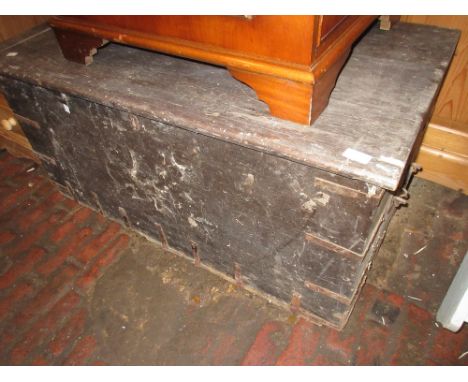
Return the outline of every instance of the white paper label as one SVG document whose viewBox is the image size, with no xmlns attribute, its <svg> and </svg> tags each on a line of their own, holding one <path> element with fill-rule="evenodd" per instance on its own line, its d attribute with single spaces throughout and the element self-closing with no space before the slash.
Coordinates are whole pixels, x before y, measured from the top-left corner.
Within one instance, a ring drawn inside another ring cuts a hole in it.
<svg viewBox="0 0 468 382">
<path fill-rule="evenodd" d="M 368 164 L 373 157 L 367 154 L 351 148 L 348 148 L 341 154 L 345 157 L 353 161 L 358 162 L 364 164 Z"/>
</svg>

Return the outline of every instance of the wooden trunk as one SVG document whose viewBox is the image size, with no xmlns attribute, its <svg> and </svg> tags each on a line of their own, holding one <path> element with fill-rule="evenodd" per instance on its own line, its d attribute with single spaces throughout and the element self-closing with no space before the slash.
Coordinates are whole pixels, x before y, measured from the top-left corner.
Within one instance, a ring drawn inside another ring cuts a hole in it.
<svg viewBox="0 0 468 382">
<path fill-rule="evenodd" d="M 36 32 L 35 36 L 3 47 L 0 62 L 0 90 L 6 94 L 16 116 L 51 177 L 65 193 L 138 231 L 189 258 L 197 265 L 207 268 L 277 303 L 302 314 L 319 323 L 342 328 L 351 312 L 372 259 L 378 248 L 395 207 L 405 201 L 404 187 L 409 178 L 410 166 L 434 98 L 450 61 L 458 36 L 454 31 L 400 24 L 387 33 L 374 28 L 358 45 L 344 69 L 327 109 L 317 121 L 319 129 L 299 128 L 295 124 L 273 118 L 248 87 L 232 79 L 225 69 L 114 44 L 102 51 L 91 67 L 85 67 L 63 60 L 51 29 Z"/>
<path fill-rule="evenodd" d="M 303 124 L 311 124 L 320 114 L 326 106 L 337 77 L 355 41 L 372 22 L 376 16 L 73 16 L 52 18 L 51 24 L 55 30 L 62 52 L 67 59 L 89 65 L 96 50 L 108 41 L 119 42 L 227 67 L 234 77 L 252 87 L 256 92 L 258 97 L 268 105 L 272 115 Z"/>
</svg>

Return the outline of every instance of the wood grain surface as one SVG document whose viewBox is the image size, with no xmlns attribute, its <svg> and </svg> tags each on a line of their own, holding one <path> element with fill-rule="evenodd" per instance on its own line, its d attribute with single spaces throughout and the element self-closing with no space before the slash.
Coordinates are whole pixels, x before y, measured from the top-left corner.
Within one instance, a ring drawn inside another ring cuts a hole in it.
<svg viewBox="0 0 468 382">
<path fill-rule="evenodd" d="M 467 140 L 468 132 L 468 16 L 446 16 L 403 16 L 402 20 L 407 22 L 438 26 L 447 28 L 461 30 L 461 36 L 452 62 L 438 97 L 430 123 L 425 134 L 421 149 L 416 159 L 418 163 L 422 165 L 423 169 L 418 176 L 466 193 L 468 192 L 468 144 Z"/>
<path fill-rule="evenodd" d="M 461 34 L 459 42 L 452 63 L 445 80 L 436 104 L 434 115 L 440 118 L 463 123 L 457 127 L 461 128 L 468 132 L 468 16 L 403 16 L 401 21 L 431 25 L 460 30 Z"/>
<path fill-rule="evenodd" d="M 430 27 L 399 23 L 389 31 L 380 31 L 376 26 L 356 46 L 341 74 L 326 109 L 311 128 L 278 119 L 270 116 L 266 107 L 249 87 L 233 79 L 226 69 L 150 52 L 111 44 L 94 56 L 94 64 L 87 67 L 64 60 L 53 33 L 50 29 L 20 45 L 3 47 L 0 57 L 0 71 L 3 76 L 12 77 L 60 92 L 72 92 L 77 96 L 118 108 L 123 105 L 133 113 L 219 139 L 228 141 L 266 153 L 270 153 L 323 170 L 361 180 L 375 186 L 396 190 L 404 179 L 407 165 L 425 125 L 427 116 L 450 61 L 458 36 L 457 32 Z M 18 55 L 6 56 L 9 51 L 16 51 Z"/>
<path fill-rule="evenodd" d="M 43 16 L 25 15 L 20 16 L 0 16 L 0 43 L 8 39 L 18 35 L 39 24 L 44 23 L 51 17 L 49 16 Z"/>
<path fill-rule="evenodd" d="M 39 163 L 39 160 L 33 151 L 29 142 L 23 133 L 19 124 L 13 126 L 12 130 L 6 130 L 3 125 L 0 128 L 0 148 L 5 148 L 13 155 L 19 157 L 25 157 L 33 160 Z M 0 43 L 28 31 L 29 29 L 47 21 L 51 16 L 47 16 L 22 15 L 20 16 L 0 16 Z M 8 119 L 14 117 L 4 96 L 0 93 L 0 120 Z"/>
</svg>

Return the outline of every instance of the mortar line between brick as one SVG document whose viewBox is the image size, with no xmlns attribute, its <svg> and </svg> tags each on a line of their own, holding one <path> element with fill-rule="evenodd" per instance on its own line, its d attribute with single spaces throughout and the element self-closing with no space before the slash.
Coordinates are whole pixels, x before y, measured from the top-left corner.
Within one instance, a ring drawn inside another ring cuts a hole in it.
<svg viewBox="0 0 468 382">
<path fill-rule="evenodd" d="M 78 253 L 94 238 L 101 234 L 107 226 L 101 227 L 100 226 L 96 228 L 96 222 L 95 218 L 92 214 L 86 220 L 79 224 L 74 227 L 71 232 L 58 243 L 53 245 L 46 245 L 49 253 L 47 257 L 44 260 L 37 264 L 35 268 L 39 268 L 44 264 L 53 259 L 55 255 L 57 255 L 59 251 L 63 250 L 67 244 L 67 239 L 71 236 L 75 235 L 82 229 L 89 227 L 93 234 L 86 238 L 74 249 L 74 253 Z M 70 261 L 70 259 L 76 260 L 72 255 L 62 263 L 66 263 L 71 264 L 83 270 L 84 266 L 79 260 L 74 261 Z M 63 264 L 61 264 L 52 272 L 45 277 L 53 277 L 61 268 Z M 47 238 L 48 239 L 53 232 L 50 232 Z M 47 239 L 47 243 L 50 241 Z M 97 232 L 96 234 L 95 229 Z"/>
<path fill-rule="evenodd" d="M 67 315 L 62 317 L 52 331 L 41 341 L 41 345 L 31 351 L 25 359 L 24 365 L 30 365 L 35 358 L 39 355 L 41 355 L 49 361 L 51 357 L 48 356 L 47 348 L 57 335 L 60 331 L 73 316 L 76 313 L 83 308 L 87 310 L 84 302 L 83 302 L 81 298 L 79 304 L 71 310 L 69 311 Z M 77 338 L 85 332 L 85 328 L 83 330 Z M 56 363 L 54 359 L 51 363 Z M 56 356 L 52 358 L 57 358 Z"/>
<path fill-rule="evenodd" d="M 39 199 L 32 198 L 30 199 L 34 202 L 26 208 L 23 206 L 14 206 L 16 207 L 3 215 L 3 216 L 7 216 L 15 211 L 15 209 L 19 209 L 19 213 L 14 215 L 14 219 L 8 219 L 5 225 L 6 228 L 9 228 L 19 235 L 22 233 L 12 227 L 12 225 L 16 227 L 18 222 L 23 218 L 28 215 L 34 210 L 42 203 L 56 191 L 51 190 L 46 194 L 42 195 Z M 29 231 L 35 227 L 30 226 L 28 230 Z M 42 219 L 35 224 L 36 225 L 43 221 Z M 23 201 L 27 201 L 26 197 Z"/>
<path fill-rule="evenodd" d="M 64 288 L 60 288 L 60 292 L 55 297 L 54 301 L 47 309 L 43 310 L 40 314 L 36 315 L 23 326 L 19 328 L 16 327 L 17 333 L 16 337 L 8 347 L 4 354 L 9 354 L 14 347 L 22 340 L 24 336 L 37 322 L 45 317 L 62 298 L 72 291 L 75 293 L 74 286 L 76 280 L 79 276 L 79 272 L 77 272 L 74 277 L 70 280 Z M 9 322 L 5 323 L 2 333 L 6 330 L 15 325 L 13 321 L 17 317 L 14 315 L 10 318 Z M 42 287 L 38 289 L 36 293 L 28 300 L 30 301 L 34 301 L 38 294 L 46 288 L 50 284 L 47 281 Z M 23 312 L 23 309 L 16 309 L 20 312 Z M 26 301 L 23 305 L 23 307 L 27 305 Z M 82 298 L 79 294 L 80 298 L 80 303 Z M 52 278 L 48 280 L 49 282 Z"/>
<path fill-rule="evenodd" d="M 25 192 L 25 194 L 18 197 L 10 207 L 3 210 L 3 214 L 6 215 L 13 211 L 17 206 L 26 200 L 28 199 L 26 198 L 32 197 L 31 193 L 29 192 Z M 42 179 L 38 184 L 34 185 L 35 189 L 47 182 L 47 180 L 46 179 Z M 20 186 L 14 186 L 17 187 L 17 191 L 26 187 L 28 187 L 28 185 L 24 185 Z"/>
</svg>

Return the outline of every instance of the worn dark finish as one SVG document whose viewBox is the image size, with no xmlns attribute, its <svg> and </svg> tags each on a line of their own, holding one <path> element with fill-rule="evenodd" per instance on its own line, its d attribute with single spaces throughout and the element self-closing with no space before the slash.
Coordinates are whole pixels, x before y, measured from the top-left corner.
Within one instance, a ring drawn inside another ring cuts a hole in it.
<svg viewBox="0 0 468 382">
<path fill-rule="evenodd" d="M 30 83 L 68 93 L 72 88 L 74 94 L 98 103 L 117 108 L 198 133 L 229 141 L 240 145 L 370 183 L 391 190 L 397 190 L 406 171 L 402 164 L 407 163 L 417 138 L 422 132 L 425 117 L 450 61 L 459 33 L 452 30 L 400 23 L 389 31 L 371 30 L 355 48 L 342 73 L 331 96 L 327 109 L 314 124 L 317 128 L 304 127 L 269 116 L 266 106 L 258 100 L 251 89 L 233 80 L 225 69 L 125 47 L 111 45 L 94 56 L 94 64 L 88 67 L 71 64 L 64 59 L 50 29 L 23 44 L 7 43 L 1 48 L 0 71 L 3 75 L 23 79 Z M 348 147 L 369 155 L 369 163 L 364 163 L 346 158 L 343 154 Z"/>
<path fill-rule="evenodd" d="M 194 263 L 221 273 L 247 288 L 309 316 L 317 322 L 340 328 L 346 323 L 367 270 L 382 239 L 394 208 L 393 196 L 382 187 L 396 188 L 407 173 L 408 159 L 429 107 L 448 64 L 456 37 L 452 31 L 398 25 L 384 37 L 377 29 L 362 41 L 339 81 L 352 81 L 358 75 L 361 88 L 340 101 L 341 89 L 319 121 L 328 124 L 321 130 L 302 130 L 266 116 L 248 89 L 230 79 L 224 70 L 152 53 L 149 66 L 147 52 L 111 45 L 89 70 L 62 60 L 49 30 L 12 48 L 17 52 L 15 64 L 11 55 L 0 61 L 0 85 L 15 112 L 23 117 L 23 128 L 53 179 L 78 200 L 192 258 Z M 381 38 L 380 44 L 395 44 L 392 57 L 384 50 L 371 61 L 371 56 L 380 53 L 375 44 Z M 403 67 L 389 76 L 399 84 L 387 82 L 387 72 L 381 71 L 393 62 Z M 385 101 L 401 116 L 408 117 L 401 120 L 385 114 Z M 367 95 L 379 92 L 387 97 L 377 105 Z M 403 88 L 404 103 L 396 97 L 397 88 Z M 347 147 L 355 149 L 346 159 L 342 155 Z M 417 63 L 422 52 L 432 57 Z M 419 97 L 408 87 L 408 82 L 419 90 Z M 361 127 L 360 136 L 347 125 Z M 380 92 L 382 82 L 393 87 Z M 383 130 L 391 120 L 394 131 Z M 369 154 L 371 158 L 358 154 L 356 163 L 356 150 Z M 363 61 L 368 69 L 357 71 Z M 35 60 L 35 70 L 31 71 L 30 62 Z M 427 39 L 438 37 L 427 46 Z M 391 145 L 382 148 L 383 140 Z M 108 61 L 113 61 L 111 74 Z"/>
</svg>

